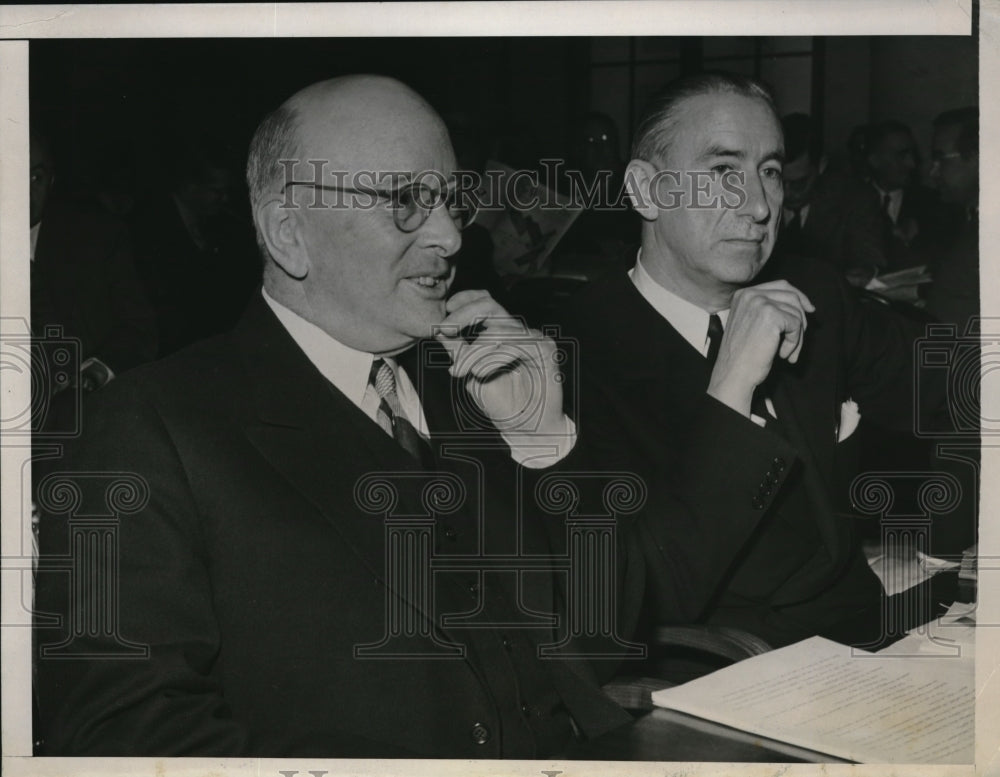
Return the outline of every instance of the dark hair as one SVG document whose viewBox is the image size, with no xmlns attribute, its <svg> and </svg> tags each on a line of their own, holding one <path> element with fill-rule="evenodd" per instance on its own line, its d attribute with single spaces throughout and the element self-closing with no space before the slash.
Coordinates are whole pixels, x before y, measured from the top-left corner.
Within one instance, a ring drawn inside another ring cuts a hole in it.
<svg viewBox="0 0 1000 777">
<path fill-rule="evenodd" d="M 295 109 L 285 104 L 267 114 L 258 126 L 251 140 L 248 155 L 246 175 L 251 208 L 270 190 L 276 180 L 280 180 L 285 168 L 279 162 L 283 159 L 294 159 L 298 152 L 298 133 L 299 118 Z M 264 242 L 258 228 L 257 233 L 257 242 L 265 262 L 269 256 Z"/>
<path fill-rule="evenodd" d="M 814 120 L 806 113 L 792 113 L 783 117 L 781 121 L 784 136 L 785 152 L 785 159 L 789 162 L 796 160 L 804 154 L 808 154 L 808 159 L 812 162 L 818 162 L 820 155 L 819 141 Z"/>
<path fill-rule="evenodd" d="M 954 126 L 959 128 L 955 148 L 965 158 L 979 153 L 979 109 L 975 106 L 969 106 L 963 108 L 947 111 L 936 117 L 933 122 L 934 130 L 940 130 L 941 128 Z"/>
<path fill-rule="evenodd" d="M 912 132 L 909 126 L 899 121 L 890 119 L 869 126 L 866 132 L 865 145 L 866 153 L 876 152 L 886 140 L 886 139 L 895 134 L 904 134 L 912 139 Z"/>
<path fill-rule="evenodd" d="M 632 158 L 651 162 L 665 159 L 677 121 L 677 109 L 680 103 L 689 98 L 712 93 L 732 93 L 764 101 L 778 119 L 778 115 L 771 92 L 762 82 L 752 78 L 736 74 L 721 72 L 707 72 L 695 75 L 683 77 L 669 83 L 649 101 L 639 122 L 632 146 Z"/>
</svg>

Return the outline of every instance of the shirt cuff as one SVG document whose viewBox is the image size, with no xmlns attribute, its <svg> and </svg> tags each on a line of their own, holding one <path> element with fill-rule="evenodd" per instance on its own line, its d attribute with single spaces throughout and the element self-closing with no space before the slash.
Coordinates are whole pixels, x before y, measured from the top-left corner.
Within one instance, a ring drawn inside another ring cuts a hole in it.
<svg viewBox="0 0 1000 777">
<path fill-rule="evenodd" d="M 105 371 L 106 376 L 102 384 L 102 386 L 111 381 L 115 376 L 115 374 L 111 368 L 104 362 L 96 357 L 89 357 L 80 365 L 80 372 L 82 373 L 92 366 L 97 365 Z"/>
<path fill-rule="evenodd" d="M 531 469 L 542 469 L 555 465 L 567 456 L 576 444 L 577 434 L 575 422 L 567 416 L 563 415 L 564 429 L 562 433 L 546 434 L 528 434 L 510 435 L 501 433 L 510 448 L 512 457 L 516 463 Z"/>
</svg>

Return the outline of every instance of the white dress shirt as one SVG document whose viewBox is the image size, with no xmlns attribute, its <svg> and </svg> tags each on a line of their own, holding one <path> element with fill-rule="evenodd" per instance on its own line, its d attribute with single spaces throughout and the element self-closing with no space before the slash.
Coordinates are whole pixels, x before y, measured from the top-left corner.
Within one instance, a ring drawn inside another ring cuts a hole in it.
<svg viewBox="0 0 1000 777">
<path fill-rule="evenodd" d="M 694 348 L 703 356 L 707 356 L 709 347 L 708 330 L 710 314 L 697 306 L 679 297 L 656 282 L 642 266 L 641 253 L 629 275 L 636 288 L 646 301 Z M 724 329 L 728 320 L 729 310 L 717 311 Z"/>
<path fill-rule="evenodd" d="M 643 267 L 640 250 L 635 266 L 629 272 L 630 278 L 642 297 L 697 351 L 707 358 L 710 342 L 708 337 L 709 313 L 668 290 L 655 281 Z M 729 309 L 717 311 L 724 330 L 728 321 Z M 769 413 L 777 419 L 770 397 L 765 397 L 765 404 Z M 766 420 L 752 413 L 750 419 L 761 426 L 766 426 Z"/>
<path fill-rule="evenodd" d="M 417 391 L 405 371 L 399 368 L 394 359 L 356 350 L 336 340 L 319 327 L 307 321 L 262 290 L 264 299 L 296 343 L 325 378 L 376 423 L 380 400 L 374 388 L 368 384 L 374 358 L 382 358 L 393 371 L 396 381 L 396 390 L 400 406 L 409 422 L 425 441 L 431 436 Z M 529 444 L 514 444 L 503 434 L 510 447 L 512 458 L 518 463 L 529 468 L 543 468 L 556 463 L 568 454 L 576 440 L 575 425 L 568 418 L 566 433 L 553 440 L 540 436 Z"/>
</svg>

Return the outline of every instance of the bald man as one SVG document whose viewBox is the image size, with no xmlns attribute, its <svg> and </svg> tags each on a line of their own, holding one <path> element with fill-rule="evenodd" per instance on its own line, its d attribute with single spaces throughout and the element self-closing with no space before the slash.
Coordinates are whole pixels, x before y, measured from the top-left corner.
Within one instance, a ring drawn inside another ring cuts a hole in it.
<svg viewBox="0 0 1000 777">
<path fill-rule="evenodd" d="M 84 436 L 63 465 L 69 475 L 42 483 L 44 558 L 74 559 L 72 570 L 39 575 L 38 610 L 62 615 L 62 624 L 38 623 L 39 753 L 69 755 L 414 757 L 545 757 L 563 755 L 573 741 L 626 723 L 629 717 L 602 694 L 590 667 L 573 660 L 538 660 L 539 645 L 559 643 L 553 575 L 545 569 L 522 574 L 451 568 L 430 573 L 428 555 L 469 557 L 487 551 L 545 557 L 548 541 L 535 521 L 518 525 L 512 486 L 520 472 L 557 461 L 573 443 L 573 425 L 564 417 L 553 342 L 515 322 L 483 291 L 447 295 L 468 210 L 454 192 L 455 157 L 441 120 L 418 95 L 396 81 L 368 76 L 325 81 L 299 92 L 262 122 L 251 144 L 248 172 L 252 209 L 264 262 L 263 289 L 233 333 L 199 344 L 114 383 L 87 408 Z M 422 549 L 405 577 L 388 535 Z M 79 560 L 80 545 L 108 551 Z M 72 505 L 58 498 L 70 491 L 80 497 Z"/>
</svg>

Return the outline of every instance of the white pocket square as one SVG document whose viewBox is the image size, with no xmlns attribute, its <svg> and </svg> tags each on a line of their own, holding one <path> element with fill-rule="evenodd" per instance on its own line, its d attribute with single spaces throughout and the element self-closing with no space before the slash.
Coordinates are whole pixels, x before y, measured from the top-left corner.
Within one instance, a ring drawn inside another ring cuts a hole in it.
<svg viewBox="0 0 1000 777">
<path fill-rule="evenodd" d="M 861 417 L 857 403 L 850 399 L 841 404 L 840 418 L 837 430 L 837 443 L 842 442 L 852 435 L 855 431 L 859 423 Z"/>
</svg>

